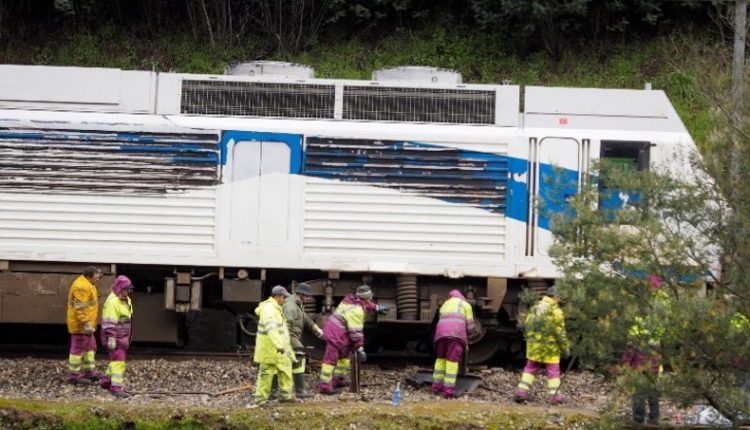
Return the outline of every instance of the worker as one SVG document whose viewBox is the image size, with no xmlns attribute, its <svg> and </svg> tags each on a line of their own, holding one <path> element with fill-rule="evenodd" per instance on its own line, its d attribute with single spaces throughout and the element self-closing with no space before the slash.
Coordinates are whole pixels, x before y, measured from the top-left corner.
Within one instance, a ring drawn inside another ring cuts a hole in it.
<svg viewBox="0 0 750 430">
<path fill-rule="evenodd" d="M 124 377 L 126 365 L 126 355 L 129 348 L 132 334 L 132 322 L 133 307 L 130 295 L 134 287 L 128 277 L 121 275 L 114 280 L 111 292 L 103 305 L 102 316 L 101 342 L 107 349 L 110 362 L 105 376 L 100 383 L 101 387 L 106 389 L 118 399 L 123 399 L 131 396 L 123 390 Z"/>
<path fill-rule="evenodd" d="M 435 395 L 443 394 L 447 399 L 455 396 L 455 385 L 461 359 L 468 346 L 468 339 L 475 329 L 475 325 L 472 308 L 460 291 L 452 289 L 449 293 L 449 299 L 445 301 L 439 310 L 439 318 L 434 337 L 434 349 L 437 357 L 434 368 L 432 390 Z"/>
<path fill-rule="evenodd" d="M 660 413 L 660 408 L 659 404 L 660 396 L 657 383 L 663 369 L 659 352 L 662 337 L 665 331 L 661 322 L 659 314 L 670 310 L 669 298 L 662 288 L 663 282 L 661 277 L 652 274 L 645 279 L 651 293 L 649 307 L 651 311 L 642 308 L 640 315 L 636 315 L 633 322 L 628 331 L 628 344 L 622 358 L 623 364 L 632 370 L 641 374 L 637 385 L 631 395 L 633 421 L 637 424 L 642 424 L 646 422 L 646 408 L 648 404 L 648 423 L 653 424 L 658 424 Z"/>
<path fill-rule="evenodd" d="M 259 304 L 255 311 L 259 319 L 254 354 L 254 361 L 259 364 L 257 376 L 255 398 L 256 405 L 261 406 L 267 404 L 270 396 L 272 383 L 275 375 L 278 380 L 279 396 L 281 401 L 292 401 L 292 371 L 293 351 L 290 341 L 288 326 L 282 310 L 282 306 L 290 295 L 284 286 L 277 285 L 272 289 L 270 297 Z"/>
<path fill-rule="evenodd" d="M 305 283 L 301 283 L 296 286 L 295 293 L 286 299 L 282 309 L 287 322 L 292 347 L 297 359 L 292 369 L 292 375 L 296 398 L 301 399 L 310 397 L 305 388 L 305 382 L 304 377 L 306 360 L 305 359 L 305 348 L 301 341 L 304 328 L 308 328 L 319 338 L 323 338 L 323 332 L 318 326 L 305 312 L 304 305 L 314 299 L 311 287 Z"/>
<path fill-rule="evenodd" d="M 750 397 L 747 392 L 750 392 L 750 372 L 748 372 L 748 360 L 746 356 L 740 354 L 732 358 L 731 362 L 735 372 L 736 386 L 741 390 L 744 397 L 744 404 L 745 408 L 750 408 Z M 739 312 L 734 312 L 730 320 L 729 338 L 734 344 L 741 345 L 747 345 L 750 334 L 750 320 L 743 314 Z"/>
<path fill-rule="evenodd" d="M 360 361 L 364 362 L 367 358 L 364 348 L 364 322 L 368 311 L 376 311 L 382 314 L 388 313 L 388 305 L 377 305 L 372 302 L 373 293 L 368 285 L 362 285 L 356 289 L 356 294 L 347 294 L 326 323 L 323 330 L 323 334 L 326 341 L 326 347 L 320 374 L 319 390 L 320 394 L 332 394 L 335 388 L 345 386 L 350 366 L 350 354 L 356 353 Z"/>
<path fill-rule="evenodd" d="M 564 315 L 559 306 L 559 298 L 556 288 L 553 286 L 547 289 L 546 294 L 539 302 L 532 307 L 525 320 L 524 326 L 527 349 L 527 361 L 515 394 L 515 401 L 520 403 L 528 400 L 529 394 L 537 373 L 545 367 L 548 384 L 548 390 L 551 405 L 558 405 L 564 402 L 564 398 L 559 392 L 561 383 L 560 374 L 560 354 L 568 354 L 569 346 L 565 330 Z"/>
<path fill-rule="evenodd" d="M 67 314 L 67 327 L 71 337 L 69 357 L 69 367 L 68 382 L 75 384 L 84 383 L 95 383 L 100 376 L 95 367 L 95 353 L 97 346 L 95 336 L 95 332 L 98 316 L 98 294 L 96 286 L 102 275 L 101 270 L 93 266 L 88 266 L 83 271 L 72 283 L 68 293 Z"/>
</svg>

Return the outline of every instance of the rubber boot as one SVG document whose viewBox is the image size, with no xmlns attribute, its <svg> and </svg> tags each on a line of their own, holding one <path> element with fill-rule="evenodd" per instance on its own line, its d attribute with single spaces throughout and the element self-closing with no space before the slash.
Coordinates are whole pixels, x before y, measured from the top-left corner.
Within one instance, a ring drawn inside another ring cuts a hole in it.
<svg viewBox="0 0 750 430">
<path fill-rule="evenodd" d="M 566 401 L 565 400 L 563 396 L 559 394 L 554 394 L 550 399 L 550 404 L 554 406 L 555 405 L 560 405 L 564 403 Z"/>
<path fill-rule="evenodd" d="M 111 378 L 107 376 L 104 376 L 101 380 L 100 378 L 99 384 L 101 388 L 109 390 L 111 386 Z"/>
<path fill-rule="evenodd" d="M 98 371 L 95 370 L 85 371 L 82 377 L 83 379 L 87 379 L 93 383 L 98 383 L 100 380 L 102 376 Z"/>
<path fill-rule="evenodd" d="M 297 399 L 304 399 L 312 397 L 311 395 L 306 392 L 305 388 L 305 384 L 304 373 L 294 373 L 293 376 L 293 381 L 295 389 L 295 395 Z"/>
<path fill-rule="evenodd" d="M 432 387 L 432 393 L 435 395 L 442 395 L 443 393 L 444 387 L 442 383 L 437 382 L 433 382 Z"/>
<path fill-rule="evenodd" d="M 529 395 L 527 391 L 518 389 L 520 390 L 516 390 L 514 398 L 515 403 L 523 403 L 527 401 L 528 401 Z"/>
</svg>

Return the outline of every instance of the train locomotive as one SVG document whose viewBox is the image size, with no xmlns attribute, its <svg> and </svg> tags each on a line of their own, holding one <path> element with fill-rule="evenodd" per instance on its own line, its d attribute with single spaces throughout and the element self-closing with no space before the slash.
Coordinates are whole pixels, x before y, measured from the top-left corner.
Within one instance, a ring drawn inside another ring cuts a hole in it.
<svg viewBox="0 0 750 430">
<path fill-rule="evenodd" d="M 367 326 L 370 350 L 399 350 L 427 343 L 436 312 L 450 289 L 459 287 L 473 306 L 482 330 L 471 341 L 469 362 L 487 361 L 500 350 L 518 350 L 521 342 L 516 326 L 522 307 L 518 295 L 524 288 L 545 289 L 559 274 L 546 252 L 552 240 L 549 212 L 540 210 L 540 202 L 553 210 L 565 210 L 555 201 L 574 193 L 596 159 L 625 158 L 641 169 L 669 161 L 674 152 L 695 151 L 692 139 L 663 91 L 465 84 L 458 73 L 439 69 L 406 67 L 375 71 L 372 81 L 316 79 L 311 68 L 272 61 L 236 65 L 222 76 L 90 68 L 1 65 L 0 74 L 0 324 L 60 324 L 64 322 L 67 287 L 84 265 L 97 264 L 107 275 L 99 286 L 104 293 L 116 273 L 129 275 L 136 284 L 134 341 L 185 343 L 185 326 L 212 309 L 230 313 L 240 324 L 225 333 L 209 328 L 210 336 L 236 337 L 254 332 L 248 314 L 273 285 L 304 281 L 313 287 L 315 299 L 306 310 L 324 320 L 342 296 L 364 282 L 371 286 L 378 302 L 392 305 L 388 315 L 373 316 Z M 561 174 L 569 185 L 555 188 L 548 179 Z"/>
</svg>

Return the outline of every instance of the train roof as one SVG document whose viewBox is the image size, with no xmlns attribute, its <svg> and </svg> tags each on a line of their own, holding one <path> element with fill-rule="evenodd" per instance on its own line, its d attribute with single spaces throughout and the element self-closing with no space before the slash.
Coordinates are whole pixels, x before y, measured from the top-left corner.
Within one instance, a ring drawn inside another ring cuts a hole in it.
<svg viewBox="0 0 750 430">
<path fill-rule="evenodd" d="M 685 127 L 663 91 L 622 89 L 570 88 L 528 86 L 464 84 L 459 82 L 338 80 L 275 76 L 206 75 L 130 71 L 108 68 L 0 65 L 0 109 L 46 110 L 76 112 L 197 116 L 201 117 L 262 118 L 274 119 L 371 122 L 411 124 L 447 124 L 523 128 L 627 130 L 687 133 Z"/>
</svg>

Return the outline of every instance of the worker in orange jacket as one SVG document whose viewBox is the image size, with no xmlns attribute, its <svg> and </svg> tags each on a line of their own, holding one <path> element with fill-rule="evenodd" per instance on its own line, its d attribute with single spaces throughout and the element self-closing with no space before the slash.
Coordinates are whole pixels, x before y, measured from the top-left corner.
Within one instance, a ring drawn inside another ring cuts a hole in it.
<svg viewBox="0 0 750 430">
<path fill-rule="evenodd" d="M 99 379 L 99 375 L 95 368 L 95 353 L 97 346 L 94 334 L 96 329 L 98 316 L 98 295 L 96 284 L 102 276 L 101 270 L 93 266 L 89 266 L 84 269 L 83 273 L 74 280 L 68 292 L 67 317 L 67 325 L 71 338 L 69 357 L 69 367 L 68 382 L 75 384 L 95 382 Z"/>
</svg>

